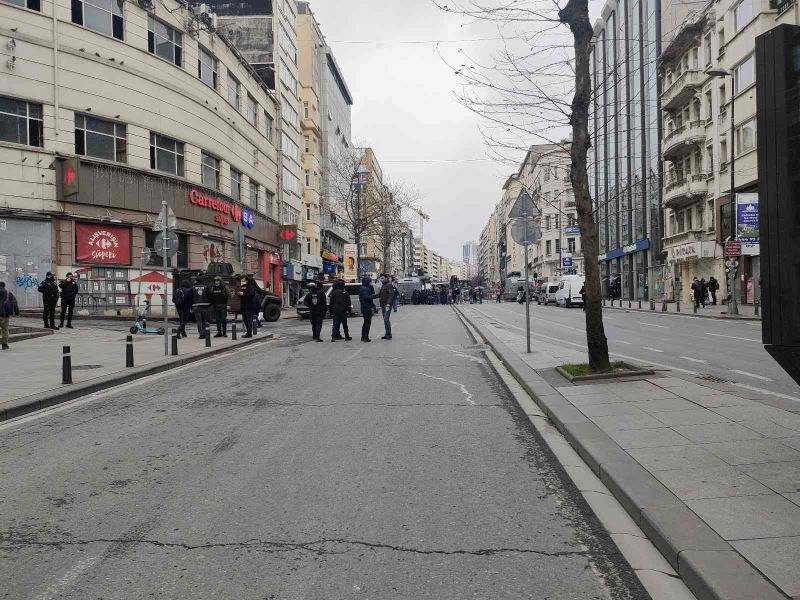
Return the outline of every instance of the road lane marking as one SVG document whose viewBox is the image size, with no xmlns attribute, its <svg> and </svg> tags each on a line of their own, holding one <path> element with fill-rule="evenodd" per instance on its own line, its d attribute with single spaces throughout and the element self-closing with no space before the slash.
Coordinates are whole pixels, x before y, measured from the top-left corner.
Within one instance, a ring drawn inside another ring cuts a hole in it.
<svg viewBox="0 0 800 600">
<path fill-rule="evenodd" d="M 437 380 L 451 384 L 460 388 L 465 397 L 468 404 L 475 406 L 475 402 L 473 401 L 473 397 L 464 384 L 455 381 L 442 378 L 423 373 L 416 373 L 416 374 L 432 379 Z"/>
<path fill-rule="evenodd" d="M 698 359 L 686 356 L 680 356 L 679 358 L 689 361 L 704 364 L 709 364 L 707 360 Z"/>
<path fill-rule="evenodd" d="M 652 327 L 663 328 L 667 328 L 667 326 L 663 325 L 656 324 L 644 322 L 638 322 L 639 324 Z"/>
<path fill-rule="evenodd" d="M 616 340 L 615 342 L 621 344 L 628 345 L 632 345 L 632 343 L 627 341 L 620 340 Z"/>
<path fill-rule="evenodd" d="M 711 333 L 707 333 L 707 335 L 718 337 L 726 338 L 744 341 L 755 342 L 761 344 L 762 340 L 727 335 Z"/>
<path fill-rule="evenodd" d="M 654 352 L 660 353 L 664 353 L 664 351 L 662 350 L 650 347 L 643 347 L 644 350 L 648 350 Z"/>
<path fill-rule="evenodd" d="M 765 381 L 771 382 L 773 380 L 764 376 L 756 374 L 741 370 L 731 369 L 731 372 L 750 377 Z"/>
</svg>

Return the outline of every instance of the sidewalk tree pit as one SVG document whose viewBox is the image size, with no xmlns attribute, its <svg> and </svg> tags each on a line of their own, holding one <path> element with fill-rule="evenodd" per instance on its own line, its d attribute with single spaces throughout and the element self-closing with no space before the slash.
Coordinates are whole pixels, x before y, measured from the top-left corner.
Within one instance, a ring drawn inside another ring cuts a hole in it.
<svg viewBox="0 0 800 600">
<path fill-rule="evenodd" d="M 654 371 L 646 368 L 638 367 L 622 361 L 612 361 L 608 370 L 599 372 L 592 369 L 588 363 L 570 363 L 562 365 L 556 367 L 556 371 L 567 379 L 572 382 L 589 381 L 613 378 L 628 377 L 646 375 L 653 375 Z"/>
</svg>

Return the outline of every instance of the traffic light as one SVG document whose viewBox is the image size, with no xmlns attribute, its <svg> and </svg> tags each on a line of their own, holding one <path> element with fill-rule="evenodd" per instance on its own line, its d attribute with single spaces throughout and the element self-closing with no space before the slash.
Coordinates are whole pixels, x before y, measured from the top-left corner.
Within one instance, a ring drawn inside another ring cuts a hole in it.
<svg viewBox="0 0 800 600">
<path fill-rule="evenodd" d="M 534 272 L 533 275 L 533 281 L 536 282 L 538 281 L 538 277 L 539 277 L 537 272 Z"/>
</svg>

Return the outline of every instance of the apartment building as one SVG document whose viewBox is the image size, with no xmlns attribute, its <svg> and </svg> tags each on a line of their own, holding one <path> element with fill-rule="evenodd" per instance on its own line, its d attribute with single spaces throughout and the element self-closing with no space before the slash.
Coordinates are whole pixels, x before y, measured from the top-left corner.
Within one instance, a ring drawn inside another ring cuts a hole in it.
<svg viewBox="0 0 800 600">
<path fill-rule="evenodd" d="M 661 0 L 608 0 L 594 28 L 591 62 L 593 102 L 590 106 L 591 147 L 589 156 L 591 189 L 596 207 L 600 251 L 601 273 L 604 291 L 608 293 L 610 281 L 619 280 L 622 298 L 643 299 L 663 296 L 667 275 L 662 255 L 660 119 L 657 60 L 661 50 Z"/>
<path fill-rule="evenodd" d="M 376 210 L 375 205 L 384 192 L 384 178 L 383 171 L 372 148 L 361 148 L 357 150 L 362 173 L 362 182 L 361 200 L 366 215 Z M 374 225 L 370 222 L 368 230 L 359 241 L 359 268 L 362 273 L 374 277 L 383 272 L 383 258 L 379 242 L 374 233 Z"/>
<path fill-rule="evenodd" d="M 524 248 L 512 239 L 509 215 L 523 187 L 517 173 L 513 173 L 505 182 L 502 188 L 503 192 L 501 199 L 496 206 L 494 212 L 496 227 L 498 274 L 498 280 L 503 281 L 511 273 L 524 271 Z"/>
<path fill-rule="evenodd" d="M 497 257 L 497 230 L 496 215 L 492 213 L 487 224 L 482 230 L 480 238 L 479 265 L 479 274 L 487 282 L 496 282 L 500 281 Z"/>
<path fill-rule="evenodd" d="M 775 2 L 756 0 L 721 0 L 690 9 L 680 5 L 668 5 L 661 18 L 674 25 L 674 36 L 668 40 L 659 60 L 663 79 L 664 139 L 662 151 L 665 167 L 664 203 L 666 228 L 664 240 L 672 298 L 688 299 L 693 278 L 716 277 L 722 286 L 721 296 L 728 295 L 722 244 L 734 232 L 732 220 L 738 220 L 737 232 L 743 251 L 736 289 L 738 302 L 754 303 L 759 297 L 760 260 L 758 239 L 743 221 L 758 213 L 758 183 L 756 138 L 755 37 L 781 23 L 798 24 L 800 19 L 796 2 Z"/>
<path fill-rule="evenodd" d="M 159 274 L 161 258 L 145 249 L 156 249 L 154 223 L 164 200 L 177 216 L 177 255 L 169 261 L 172 267 L 202 269 L 214 262 L 233 262 L 244 245 L 247 254 L 241 267 L 277 291 L 281 286 L 281 260 L 278 230 L 279 155 L 275 130 L 278 108 L 275 95 L 225 36 L 215 31 L 212 17 L 173 0 L 151 3 L 116 3 L 106 12 L 80 2 L 49 0 L 42 2 L 0 2 L 0 194 L 0 275 L 26 309 L 41 305 L 37 285 L 48 270 L 62 278 L 69 271 L 79 274 L 78 310 L 115 314 L 149 298 L 157 310 L 169 305 L 172 283 Z M 244 244 L 235 243 L 239 232 L 244 233 Z"/>
</svg>

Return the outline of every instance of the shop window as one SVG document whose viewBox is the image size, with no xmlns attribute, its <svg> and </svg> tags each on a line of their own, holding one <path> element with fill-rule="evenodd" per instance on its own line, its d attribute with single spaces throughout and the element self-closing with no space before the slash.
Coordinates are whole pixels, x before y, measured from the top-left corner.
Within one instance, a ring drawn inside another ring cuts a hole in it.
<svg viewBox="0 0 800 600">
<path fill-rule="evenodd" d="M 124 39 L 123 0 L 72 0 L 72 22 L 104 34 L 112 36 L 120 40 Z"/>
<path fill-rule="evenodd" d="M 242 177 L 241 173 L 231 168 L 230 174 L 231 186 L 231 197 L 237 201 L 241 201 L 241 181 Z"/>
<path fill-rule="evenodd" d="M 0 0 L 1 1 L 40 12 L 41 10 L 41 4 L 40 0 Z"/>
<path fill-rule="evenodd" d="M 18 100 L 11 98 L 0 96 L 0 141 L 39 147 L 43 147 L 43 128 L 42 105 Z"/>
<path fill-rule="evenodd" d="M 216 90 L 217 88 L 218 72 L 217 59 L 210 53 L 203 48 L 199 46 L 198 59 L 198 78 L 211 88 Z"/>
<path fill-rule="evenodd" d="M 240 84 L 238 80 L 229 73 L 228 74 L 228 87 L 227 85 L 228 93 L 227 97 L 229 104 L 239 111 L 240 103 Z"/>
<path fill-rule="evenodd" d="M 126 125 L 81 114 L 75 114 L 75 154 L 88 156 L 118 162 L 126 162 Z"/>
<path fill-rule="evenodd" d="M 176 233 L 178 240 L 178 251 L 175 257 L 168 258 L 168 267 L 183 269 L 188 268 L 188 234 Z M 163 267 L 163 257 L 156 243 L 156 239 L 159 233 L 151 230 L 145 230 L 145 246 L 152 250 L 149 260 L 145 262 L 145 266 L 154 267 Z"/>
<path fill-rule="evenodd" d="M 201 180 L 203 185 L 216 190 L 219 190 L 219 184 L 220 178 L 219 174 L 220 168 L 220 160 L 203 152 L 201 155 Z"/>
<path fill-rule="evenodd" d="M 148 18 L 148 51 L 171 62 L 177 66 L 182 66 L 182 34 L 171 27 L 156 19 L 151 14 Z"/>
<path fill-rule="evenodd" d="M 182 177 L 184 176 L 184 144 L 173 139 L 151 132 L 150 137 L 150 157 L 151 169 Z"/>
</svg>

